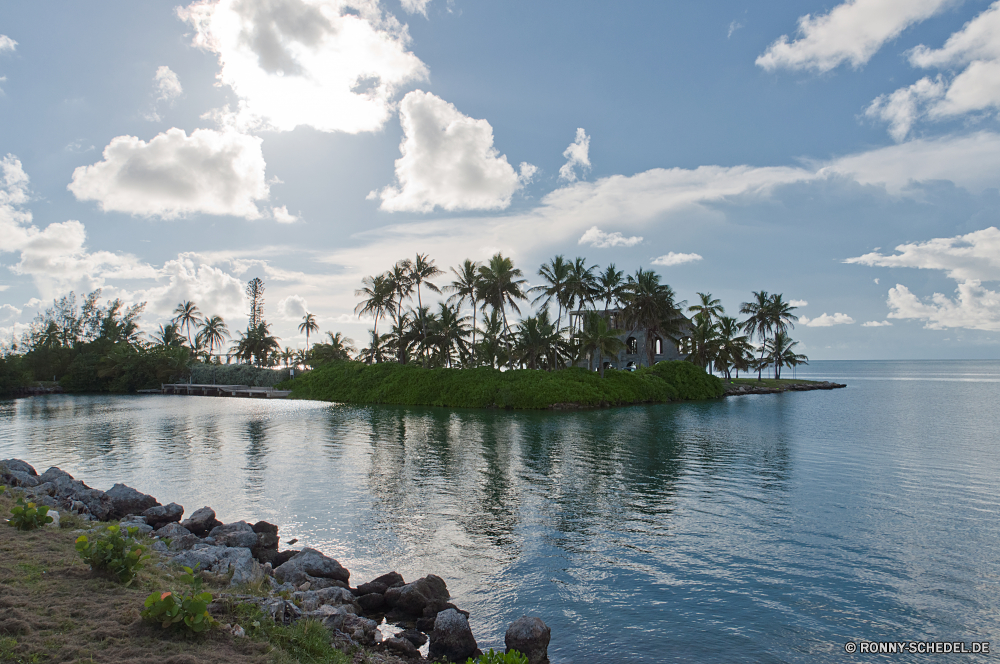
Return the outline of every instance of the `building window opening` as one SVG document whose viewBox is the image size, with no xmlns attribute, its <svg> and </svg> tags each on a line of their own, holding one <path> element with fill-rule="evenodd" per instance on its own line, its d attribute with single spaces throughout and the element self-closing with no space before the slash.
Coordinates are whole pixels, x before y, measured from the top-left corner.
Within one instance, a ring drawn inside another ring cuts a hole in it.
<svg viewBox="0 0 1000 664">
<path fill-rule="evenodd" d="M 627 350 L 627 354 L 637 354 L 638 348 L 637 339 L 634 337 L 629 337 L 626 342 Z"/>
<path fill-rule="evenodd" d="M 663 355 L 663 340 L 657 337 L 654 341 L 654 355 Z"/>
</svg>

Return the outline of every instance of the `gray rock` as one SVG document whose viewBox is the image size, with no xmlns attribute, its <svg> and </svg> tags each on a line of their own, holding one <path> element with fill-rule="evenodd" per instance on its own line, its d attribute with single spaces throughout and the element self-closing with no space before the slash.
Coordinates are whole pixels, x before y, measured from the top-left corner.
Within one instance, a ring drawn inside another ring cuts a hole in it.
<svg viewBox="0 0 1000 664">
<path fill-rule="evenodd" d="M 416 658 L 420 657 L 420 653 L 417 647 L 410 641 L 404 638 L 396 637 L 391 637 L 383 641 L 383 644 L 392 651 L 399 653 L 406 657 L 412 658 Z"/>
<path fill-rule="evenodd" d="M 18 459 L 9 459 L 0 461 L 0 474 L 3 474 L 3 468 L 5 467 L 11 471 L 16 471 L 26 473 L 31 476 L 36 476 L 38 475 L 35 469 L 27 463 Z"/>
<path fill-rule="evenodd" d="M 547 648 L 549 644 L 551 629 L 538 617 L 522 616 L 512 623 L 507 630 L 505 637 L 506 652 L 517 651 L 526 656 L 530 664 L 544 664 L 548 662 L 547 653 Z"/>
<path fill-rule="evenodd" d="M 373 613 L 379 611 L 385 606 L 384 595 L 377 593 L 369 593 L 359 597 L 357 601 L 365 613 Z"/>
<path fill-rule="evenodd" d="M 157 530 L 170 523 L 175 523 L 180 521 L 185 509 L 180 505 L 175 503 L 171 503 L 167 505 L 151 507 L 141 514 L 147 519 L 147 523 Z"/>
<path fill-rule="evenodd" d="M 41 483 L 37 477 L 22 471 L 16 470 L 8 470 L 2 474 L 3 479 L 12 486 L 29 488 L 38 486 Z"/>
<path fill-rule="evenodd" d="M 328 629 L 342 632 L 348 636 L 355 642 L 362 645 L 375 645 L 378 632 L 378 623 L 372 620 L 349 613 L 344 606 L 328 608 L 330 615 L 322 620 L 322 624 Z"/>
<path fill-rule="evenodd" d="M 444 580 L 435 575 L 429 575 L 423 578 L 403 586 L 389 589 L 384 593 L 384 597 L 386 605 L 398 612 L 410 616 L 422 616 L 426 608 L 445 604 L 450 596 Z"/>
<path fill-rule="evenodd" d="M 399 637 L 409 640 L 415 646 L 418 648 L 427 642 L 428 638 L 425 634 L 419 631 L 411 629 L 408 629 L 396 635 Z"/>
<path fill-rule="evenodd" d="M 263 568 L 254 560 L 249 549 L 244 547 L 225 547 L 222 554 L 210 570 L 217 574 L 233 573 L 230 582 L 230 587 L 255 581 L 263 578 L 264 574 Z"/>
<path fill-rule="evenodd" d="M 157 537 L 166 538 L 179 538 L 187 535 L 191 535 L 190 531 L 175 522 L 171 522 L 156 529 L 154 533 Z"/>
<path fill-rule="evenodd" d="M 275 569 L 275 575 L 279 582 L 289 582 L 296 586 L 309 582 L 310 588 L 317 589 L 326 588 L 348 582 L 350 573 L 337 561 L 314 549 L 306 548 Z"/>
<path fill-rule="evenodd" d="M 265 600 L 260 606 L 263 613 L 272 617 L 276 622 L 287 625 L 299 619 L 302 614 L 301 610 L 291 601 L 277 597 L 273 597 Z"/>
<path fill-rule="evenodd" d="M 60 515 L 58 511 L 53 509 L 49 509 L 46 514 L 53 519 L 50 523 L 46 524 L 47 526 L 57 528 L 60 526 Z"/>
<path fill-rule="evenodd" d="M 464 661 L 478 650 L 478 646 L 472 632 L 467 619 L 464 615 L 453 609 L 449 609 L 439 613 L 435 619 L 434 628 L 430 636 L 429 654 L 431 658 L 445 659 L 449 661 Z"/>
<path fill-rule="evenodd" d="M 192 549 L 196 545 L 203 544 L 203 541 L 195 535 L 189 533 L 172 539 L 169 545 L 169 549 L 172 551 L 183 551 Z"/>
<path fill-rule="evenodd" d="M 119 519 L 129 515 L 140 515 L 149 508 L 161 505 L 154 497 L 140 492 L 123 484 L 115 484 L 106 494 L 112 505 L 112 516 Z"/>
<path fill-rule="evenodd" d="M 150 548 L 158 553 L 165 554 L 169 553 L 169 550 L 166 544 L 163 541 L 157 540 L 152 543 Z"/>
<path fill-rule="evenodd" d="M 189 518 L 181 522 L 180 525 L 188 529 L 191 533 L 200 537 L 204 537 L 214 528 L 222 524 L 216 518 L 216 514 L 211 508 L 206 506 L 199 509 L 192 513 Z"/>
<path fill-rule="evenodd" d="M 43 474 L 39 476 L 39 480 L 41 483 L 52 482 L 61 476 L 71 480 L 75 479 L 69 473 L 53 466 L 46 470 Z"/>
<path fill-rule="evenodd" d="M 226 551 L 225 547 L 202 546 L 185 551 L 174 557 L 172 562 L 180 566 L 199 570 L 208 570 L 218 563 L 219 559 Z"/>
<path fill-rule="evenodd" d="M 147 524 L 141 516 L 132 515 L 123 519 L 119 522 L 122 529 L 129 528 L 136 528 L 139 535 L 147 535 L 153 533 L 153 528 Z"/>
<path fill-rule="evenodd" d="M 213 538 L 218 545 L 233 547 L 243 547 L 251 550 L 257 544 L 258 536 L 252 529 L 250 525 L 243 521 L 233 523 L 217 526 L 210 531 L 209 536 Z"/>
<path fill-rule="evenodd" d="M 279 529 L 277 525 L 271 524 L 265 521 L 259 521 L 251 526 L 255 533 L 262 534 L 271 534 L 277 536 Z"/>
</svg>

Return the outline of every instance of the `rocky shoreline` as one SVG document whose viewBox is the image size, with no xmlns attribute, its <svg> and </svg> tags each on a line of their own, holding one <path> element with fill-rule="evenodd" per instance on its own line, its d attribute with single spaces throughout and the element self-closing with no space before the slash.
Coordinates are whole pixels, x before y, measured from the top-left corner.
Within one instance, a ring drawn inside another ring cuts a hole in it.
<svg viewBox="0 0 1000 664">
<path fill-rule="evenodd" d="M 469 623 L 469 613 L 453 604 L 444 579 L 432 574 L 408 583 L 395 571 L 351 587 L 350 572 L 334 559 L 312 548 L 280 550 L 279 526 L 264 521 L 221 523 L 210 506 L 200 507 L 183 520 L 184 508 L 174 502 L 163 506 L 156 498 L 119 483 L 106 492 L 94 489 L 55 466 L 39 475 L 31 465 L 19 459 L 0 460 L 0 484 L 19 488 L 27 499 L 50 508 L 57 520 L 59 511 L 75 514 L 84 521 L 117 522 L 150 537 L 162 564 L 189 567 L 226 578 L 234 592 L 247 585 L 264 589 L 262 594 L 217 593 L 208 611 L 222 613 L 227 602 L 251 602 L 276 621 L 287 625 L 301 619 L 315 619 L 330 631 L 332 642 L 346 649 L 354 647 L 383 652 L 405 662 L 444 661 L 462 663 L 481 654 Z M 508 651 L 516 650 L 527 656 L 530 664 L 546 663 L 550 631 L 540 618 L 523 616 L 509 626 L 504 640 Z M 245 630 L 237 625 L 226 625 L 235 636 L 242 636 Z"/>
<path fill-rule="evenodd" d="M 725 392 L 723 396 L 737 396 L 755 394 L 773 394 L 791 391 L 829 390 L 843 388 L 847 388 L 846 384 L 842 384 L 825 381 L 819 382 L 808 382 L 787 384 L 776 386 L 737 384 L 729 384 L 725 385 Z"/>
</svg>

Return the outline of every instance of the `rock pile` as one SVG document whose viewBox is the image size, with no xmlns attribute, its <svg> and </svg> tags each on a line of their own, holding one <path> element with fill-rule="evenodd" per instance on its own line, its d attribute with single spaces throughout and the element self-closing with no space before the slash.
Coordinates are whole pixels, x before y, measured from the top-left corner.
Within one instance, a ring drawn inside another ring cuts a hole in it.
<svg viewBox="0 0 1000 664">
<path fill-rule="evenodd" d="M 427 643 L 430 658 L 439 661 L 463 662 L 481 654 L 469 623 L 469 613 L 452 604 L 445 580 L 432 574 L 408 583 L 394 571 L 353 587 L 349 586 L 350 572 L 337 561 L 312 548 L 279 551 L 279 527 L 261 520 L 251 525 L 244 521 L 223 524 L 209 506 L 202 507 L 183 520 L 184 508 L 176 503 L 161 505 L 155 498 L 119 483 L 106 492 L 94 489 L 54 466 L 39 476 L 33 467 L 19 459 L 0 460 L 0 483 L 21 488 L 29 500 L 77 514 L 85 520 L 118 520 L 122 526 L 135 527 L 155 540 L 151 547 L 171 563 L 230 577 L 230 587 L 259 583 L 270 589 L 268 597 L 221 594 L 209 609 L 221 610 L 225 603 L 234 600 L 254 603 L 277 621 L 287 624 L 303 618 L 315 619 L 331 631 L 333 638 L 341 643 L 382 649 L 409 661 L 425 661 L 419 649 Z M 546 663 L 550 629 L 538 618 L 522 617 L 508 628 L 506 639 L 507 650 L 515 649 L 527 655 L 531 664 Z M 379 625 L 392 624 L 393 635 L 385 639 Z"/>
</svg>

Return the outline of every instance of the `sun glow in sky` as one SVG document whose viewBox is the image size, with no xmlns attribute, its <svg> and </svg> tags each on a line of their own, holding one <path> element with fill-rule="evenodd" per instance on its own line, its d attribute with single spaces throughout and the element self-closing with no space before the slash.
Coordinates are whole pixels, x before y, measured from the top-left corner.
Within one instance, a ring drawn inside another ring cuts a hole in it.
<svg viewBox="0 0 1000 664">
<path fill-rule="evenodd" d="M 102 287 L 106 296 L 148 302 L 143 328 L 153 330 L 184 299 L 242 329 L 246 314 L 242 285 L 258 275 L 267 283 L 265 314 L 285 346 L 305 346 L 297 327 L 305 311 L 315 313 L 321 328 L 362 340 L 370 323 L 352 314 L 361 280 L 421 251 L 445 268 L 502 251 L 536 284 L 539 265 L 558 253 L 625 270 L 656 269 L 683 299 L 711 291 L 733 315 L 754 289 L 778 292 L 801 303 L 794 335 L 810 358 L 1000 358 L 1000 2 L 936 0 L 637 2 L 618 6 L 566 1 L 473 3 L 462 0 L 212 0 L 118 2 L 6 2 L 0 10 L 0 339 L 19 333 L 55 296 Z"/>
</svg>

